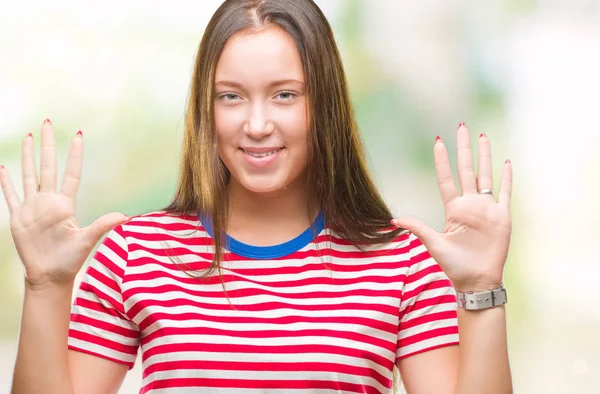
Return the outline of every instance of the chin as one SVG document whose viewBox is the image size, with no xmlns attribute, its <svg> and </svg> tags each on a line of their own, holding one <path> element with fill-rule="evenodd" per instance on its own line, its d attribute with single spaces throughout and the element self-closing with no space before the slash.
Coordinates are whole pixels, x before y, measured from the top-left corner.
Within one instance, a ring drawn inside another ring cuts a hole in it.
<svg viewBox="0 0 600 394">
<path fill-rule="evenodd" d="M 279 179 L 269 179 L 271 180 L 263 179 L 246 179 L 239 183 L 243 188 L 251 192 L 264 194 L 267 193 L 273 193 L 285 189 L 287 185 L 286 182 L 283 182 Z"/>
<path fill-rule="evenodd" d="M 232 177 L 232 180 L 237 183 L 243 188 L 253 193 L 273 193 L 286 188 L 288 184 L 286 177 L 278 174 L 272 174 L 268 175 L 264 174 L 258 176 L 254 174 L 239 174 L 239 177 Z"/>
</svg>

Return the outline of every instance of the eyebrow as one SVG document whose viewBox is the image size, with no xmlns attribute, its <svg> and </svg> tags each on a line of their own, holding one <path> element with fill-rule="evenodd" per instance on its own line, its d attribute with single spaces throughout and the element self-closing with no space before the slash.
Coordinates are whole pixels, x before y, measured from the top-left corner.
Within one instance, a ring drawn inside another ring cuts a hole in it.
<svg viewBox="0 0 600 394">
<path fill-rule="evenodd" d="M 285 79 L 281 80 L 278 80 L 270 82 L 268 86 L 273 87 L 283 85 L 289 83 L 294 83 L 302 85 L 304 85 L 304 82 L 296 79 Z M 243 85 L 239 83 L 234 81 L 223 80 L 221 81 L 217 81 L 216 80 L 215 85 L 225 85 L 237 88 L 243 88 Z"/>
</svg>

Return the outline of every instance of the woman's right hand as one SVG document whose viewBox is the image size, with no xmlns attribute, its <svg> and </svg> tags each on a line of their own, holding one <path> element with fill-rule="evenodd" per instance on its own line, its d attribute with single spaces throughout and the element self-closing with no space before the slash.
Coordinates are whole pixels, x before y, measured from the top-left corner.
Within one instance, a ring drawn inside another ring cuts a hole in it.
<svg viewBox="0 0 600 394">
<path fill-rule="evenodd" d="M 47 118 L 42 126 L 41 135 L 41 162 L 39 182 L 35 164 L 33 145 L 33 137 L 30 133 L 24 140 L 22 147 L 22 169 L 24 200 L 20 200 L 5 168 L 0 166 L 0 182 L 10 213 L 10 228 L 17 251 L 24 265 L 27 285 L 34 289 L 56 284 L 72 284 L 77 274 L 94 246 L 106 232 L 130 218 L 120 213 L 112 213 L 104 215 L 85 228 L 80 228 L 75 217 L 75 201 L 80 181 L 82 165 L 83 134 L 79 131 L 72 141 L 66 169 L 59 192 L 57 192 L 57 166 L 55 140 L 52 123 Z"/>
</svg>

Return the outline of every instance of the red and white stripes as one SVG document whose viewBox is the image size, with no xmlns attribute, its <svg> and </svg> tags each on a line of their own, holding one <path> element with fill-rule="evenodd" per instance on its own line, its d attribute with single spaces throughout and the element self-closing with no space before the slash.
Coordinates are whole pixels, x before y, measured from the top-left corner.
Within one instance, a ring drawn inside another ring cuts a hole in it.
<svg viewBox="0 0 600 394">
<path fill-rule="evenodd" d="M 171 215 L 159 212 L 135 218 L 110 232 L 87 268 L 73 307 L 68 347 L 132 366 L 139 346 L 143 365 L 143 377 L 140 393 L 299 393 L 388 393 L 391 386 L 393 364 L 402 357 L 458 342 L 455 294 L 448 279 L 414 235 L 402 235 L 394 242 L 360 251 L 326 227 L 311 243 L 280 258 L 251 259 L 227 252 L 222 265 L 224 287 L 217 275 L 206 279 L 192 278 L 181 269 L 199 273 L 208 268 L 212 257 L 212 240 L 196 217 Z"/>
</svg>

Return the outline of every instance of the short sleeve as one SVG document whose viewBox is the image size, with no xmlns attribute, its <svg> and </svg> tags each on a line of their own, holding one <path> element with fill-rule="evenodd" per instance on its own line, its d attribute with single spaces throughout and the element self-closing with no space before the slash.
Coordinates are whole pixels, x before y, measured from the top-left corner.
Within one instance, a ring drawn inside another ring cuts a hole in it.
<svg viewBox="0 0 600 394">
<path fill-rule="evenodd" d="M 76 294 L 71 312 L 68 343 L 69 349 L 80 351 L 127 365 L 131 369 L 135 362 L 139 344 L 139 328 L 127 316 L 124 310 L 121 288 L 128 255 L 128 248 L 123 233 L 122 227 L 119 226 L 109 232 L 89 263 Z"/>
<path fill-rule="evenodd" d="M 410 264 L 403 288 L 401 304 L 400 303 L 398 335 L 396 355 L 396 363 L 401 359 L 411 355 L 446 346 L 458 344 L 458 327 L 456 294 L 451 282 L 417 237 L 411 234 L 409 238 L 410 244 Z"/>
</svg>

